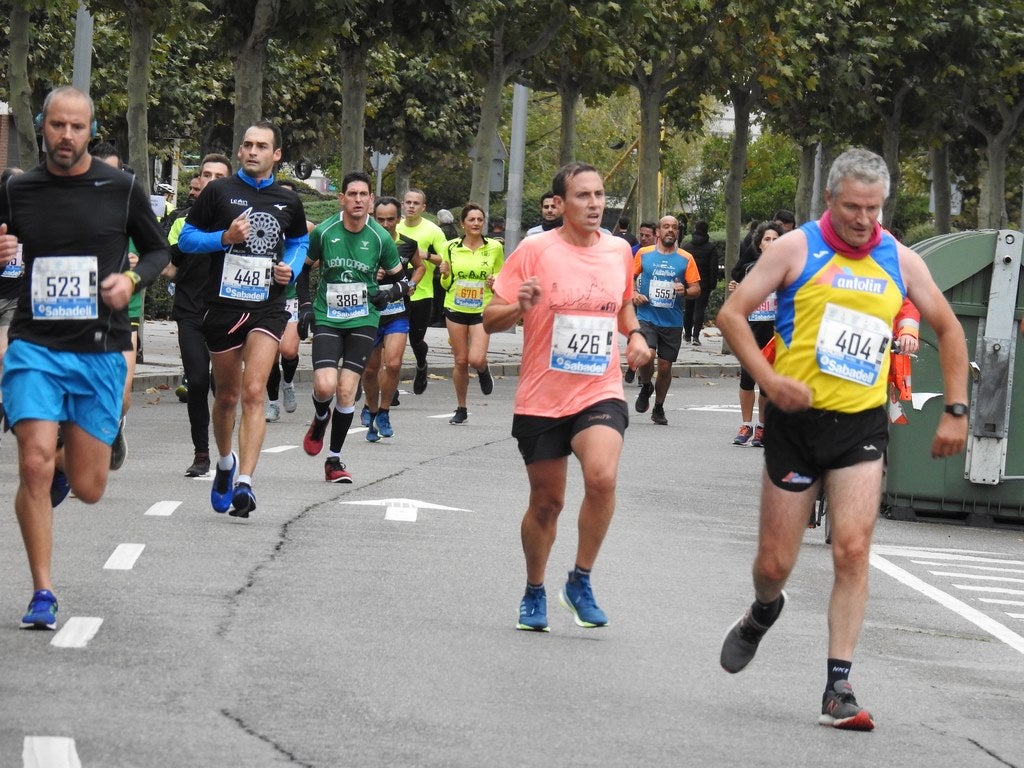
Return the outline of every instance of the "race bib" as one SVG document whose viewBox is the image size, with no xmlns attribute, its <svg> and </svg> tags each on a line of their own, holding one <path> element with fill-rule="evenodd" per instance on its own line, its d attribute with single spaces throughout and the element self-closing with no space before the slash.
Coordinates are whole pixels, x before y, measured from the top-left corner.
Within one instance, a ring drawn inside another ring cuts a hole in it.
<svg viewBox="0 0 1024 768">
<path fill-rule="evenodd" d="M 649 300 L 652 307 L 660 309 L 672 309 L 675 305 L 675 300 L 676 296 L 674 286 L 674 282 L 670 281 L 651 279 L 649 286 Z"/>
<path fill-rule="evenodd" d="M 54 256 L 35 259 L 33 263 L 31 293 L 33 318 L 43 320 L 73 320 L 96 319 L 98 315 L 98 264 L 96 256 Z"/>
<path fill-rule="evenodd" d="M 553 323 L 549 369 L 569 373 L 596 376 L 603 375 L 607 370 L 613 354 L 619 354 L 615 345 L 616 317 L 556 314 Z"/>
<path fill-rule="evenodd" d="M 891 327 L 879 318 L 854 310 L 827 303 L 822 319 L 816 343 L 816 354 L 818 367 L 823 373 L 866 386 L 872 385 L 877 381 L 891 342 Z"/>
<path fill-rule="evenodd" d="M 369 312 L 366 286 L 361 283 L 329 283 L 326 288 L 327 319 L 344 320 L 367 316 Z"/>
<path fill-rule="evenodd" d="M 259 302 L 269 300 L 272 268 L 272 262 L 269 258 L 237 254 L 225 253 L 219 292 L 219 297 L 235 300 L 254 302 Z"/>
<path fill-rule="evenodd" d="M 297 296 L 292 298 L 287 299 L 285 303 L 285 309 L 289 314 L 289 323 L 298 323 L 298 314 L 299 304 Z"/>
<path fill-rule="evenodd" d="M 15 258 L 6 264 L 3 270 L 0 274 L 0 278 L 13 279 L 20 278 L 24 273 L 24 266 L 22 252 L 23 245 L 19 242 Z"/>
<path fill-rule="evenodd" d="M 748 321 L 755 322 L 763 321 L 774 322 L 776 318 L 777 302 L 777 294 L 773 291 L 763 302 L 748 315 Z"/>
<path fill-rule="evenodd" d="M 390 302 L 380 311 L 381 317 L 399 314 L 405 311 L 405 303 L 404 298 L 401 297 Z M 389 291 L 393 284 L 383 284 L 379 286 L 379 291 Z"/>
<path fill-rule="evenodd" d="M 456 309 L 462 311 L 478 311 L 483 309 L 485 281 L 481 280 L 456 280 L 452 290 L 454 294 L 453 302 Z"/>
</svg>

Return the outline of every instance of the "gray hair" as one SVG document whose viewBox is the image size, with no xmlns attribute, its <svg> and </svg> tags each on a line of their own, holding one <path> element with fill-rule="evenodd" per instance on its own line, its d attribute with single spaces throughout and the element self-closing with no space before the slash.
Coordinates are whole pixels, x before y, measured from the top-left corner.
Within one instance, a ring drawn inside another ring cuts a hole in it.
<svg viewBox="0 0 1024 768">
<path fill-rule="evenodd" d="M 79 89 L 72 86 L 59 86 L 48 93 L 44 100 L 41 111 L 41 117 L 44 123 L 45 121 L 53 99 L 69 96 L 74 96 L 83 99 L 87 102 L 89 110 L 89 118 L 91 124 L 95 119 L 95 105 L 93 99 L 86 93 Z"/>
<path fill-rule="evenodd" d="M 827 181 L 827 190 L 832 197 L 838 194 L 840 183 L 848 178 L 870 185 L 881 183 L 884 187 L 884 197 L 888 198 L 890 189 L 890 178 L 888 169 L 883 158 L 875 153 L 863 148 L 852 148 L 839 155 L 832 164 Z"/>
</svg>

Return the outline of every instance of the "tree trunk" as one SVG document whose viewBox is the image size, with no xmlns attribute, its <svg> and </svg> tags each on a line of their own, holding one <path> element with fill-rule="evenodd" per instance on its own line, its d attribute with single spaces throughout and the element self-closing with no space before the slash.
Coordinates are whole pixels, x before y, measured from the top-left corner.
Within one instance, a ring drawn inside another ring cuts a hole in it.
<svg viewBox="0 0 1024 768">
<path fill-rule="evenodd" d="M 817 154 L 817 142 L 801 146 L 799 173 L 795 203 L 795 215 L 798 225 L 810 220 L 814 187 L 814 182 Z"/>
<path fill-rule="evenodd" d="M 832 145 L 821 143 L 816 163 L 815 170 L 817 181 L 811 207 L 811 219 L 816 220 L 824 213 L 826 206 L 825 193 L 827 188 L 828 174 L 835 156 L 835 150 Z"/>
<path fill-rule="evenodd" d="M 411 167 L 408 159 L 404 155 L 399 157 L 394 174 L 395 196 L 400 202 L 404 200 L 404 196 L 411 186 Z M 398 215 L 402 215 L 401 209 Z"/>
<path fill-rule="evenodd" d="M 130 3 L 126 6 L 130 40 L 130 57 L 127 84 L 128 107 L 127 111 L 129 162 L 146 191 L 152 191 L 149 162 L 148 117 L 147 101 L 151 67 L 151 54 L 153 31 L 150 18 L 137 3 Z"/>
<path fill-rule="evenodd" d="M 17 138 L 17 157 L 9 159 L 9 165 L 17 164 L 26 171 L 38 164 L 40 154 L 35 132 L 27 64 L 30 26 L 30 11 L 18 2 L 14 2 L 9 21 L 10 25 L 8 71 L 8 80 Z"/>
<path fill-rule="evenodd" d="M 660 78 L 653 75 L 644 88 L 638 88 L 640 100 L 640 136 L 638 156 L 637 207 L 636 221 L 658 221 L 661 215 L 659 182 L 661 129 L 660 108 L 664 92 L 660 84 Z"/>
<path fill-rule="evenodd" d="M 889 170 L 890 180 L 889 194 L 883 205 L 883 225 L 891 226 L 895 214 L 897 194 L 901 178 L 899 163 L 899 141 L 900 113 L 898 109 L 895 116 L 883 115 L 882 156 Z"/>
<path fill-rule="evenodd" d="M 563 67 L 564 76 L 559 79 L 559 87 L 561 122 L 559 150 L 559 164 L 563 165 L 575 160 L 576 156 L 577 130 L 577 108 L 580 98 L 581 89 L 577 81 L 571 76 L 569 67 Z"/>
<path fill-rule="evenodd" d="M 499 65 L 492 66 L 481 100 L 480 115 L 477 133 L 474 140 L 473 147 L 471 190 L 470 198 L 484 208 L 486 216 L 489 210 L 490 194 L 490 179 L 493 149 L 493 140 L 498 126 L 501 92 L 506 79 Z"/>
<path fill-rule="evenodd" d="M 342 66 L 342 110 L 341 114 L 342 154 L 342 172 L 361 171 L 365 169 L 364 147 L 366 94 L 368 78 L 367 63 L 368 59 L 365 52 L 345 48 L 340 55 Z"/>
<path fill-rule="evenodd" d="M 246 130 L 254 123 L 262 119 L 262 107 L 264 72 L 268 41 L 271 37 L 279 14 L 281 0 L 256 0 L 252 26 L 246 39 L 236 52 L 234 65 L 235 107 L 233 126 L 234 149 L 237 150 L 241 145 Z"/>
<path fill-rule="evenodd" d="M 980 219 L 981 207 L 979 205 L 979 228 L 1001 229 L 1007 227 L 1008 219 L 1005 202 L 1006 164 L 1013 132 L 1005 129 L 989 139 L 986 148 L 987 168 L 982 193 L 987 198 L 985 207 L 987 214 L 985 221 Z"/>
<path fill-rule="evenodd" d="M 951 230 L 951 191 L 949 161 L 949 142 L 943 142 L 939 148 L 933 149 L 930 153 L 932 172 L 932 184 L 934 200 L 934 225 L 936 234 L 948 234 Z"/>
<path fill-rule="evenodd" d="M 732 106 L 734 111 L 734 129 L 731 142 L 729 169 L 724 188 L 724 200 L 726 208 L 726 231 L 725 272 L 727 276 L 738 258 L 742 232 L 741 186 L 745 171 L 749 133 L 749 121 L 751 109 L 754 99 L 752 92 L 742 87 L 735 86 L 730 89 Z"/>
</svg>

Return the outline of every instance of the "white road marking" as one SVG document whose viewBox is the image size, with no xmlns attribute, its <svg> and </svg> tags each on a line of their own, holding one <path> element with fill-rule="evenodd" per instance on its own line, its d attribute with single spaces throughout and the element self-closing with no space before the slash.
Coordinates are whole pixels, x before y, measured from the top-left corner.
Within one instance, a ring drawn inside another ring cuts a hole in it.
<svg viewBox="0 0 1024 768">
<path fill-rule="evenodd" d="M 871 565 L 894 578 L 909 587 L 934 600 L 944 607 L 956 613 L 1020 653 L 1024 655 L 1024 638 L 997 621 L 960 600 L 932 586 L 876 553 L 872 553 L 870 557 Z M 992 590 L 1001 592 L 1005 590 Z"/>
<path fill-rule="evenodd" d="M 955 578 L 1010 583 L 1024 584 L 1024 579 L 1008 577 L 993 576 L 980 574 L 969 574 L 958 572 L 930 571 L 932 575 Z"/>
<path fill-rule="evenodd" d="M 735 405 L 716 405 L 694 406 L 689 406 L 677 410 L 704 412 L 737 413 L 741 412 L 738 404 Z"/>
<path fill-rule="evenodd" d="M 26 736 L 23 742 L 22 762 L 23 768 L 81 768 L 82 764 L 78 756 L 74 740 L 66 737 L 36 736 Z"/>
<path fill-rule="evenodd" d="M 339 504 L 354 505 L 381 506 L 386 507 L 385 520 L 400 522 L 416 522 L 419 509 L 426 509 L 469 512 L 469 510 L 434 504 L 428 502 L 404 498 L 392 498 L 388 499 L 361 501 L 339 501 Z"/>
<path fill-rule="evenodd" d="M 964 591 L 985 592 L 989 592 L 997 594 L 1018 595 L 1024 595 L 1024 590 L 1020 590 L 995 587 L 968 585 L 955 584 L 952 586 Z"/>
<path fill-rule="evenodd" d="M 435 419 L 451 419 L 454 415 L 454 410 L 446 413 L 432 416 L 428 416 L 428 418 Z M 467 417 L 473 413 L 471 412 L 467 412 Z"/>
<path fill-rule="evenodd" d="M 298 445 L 282 445 L 263 449 L 260 453 L 274 454 L 281 453 L 298 448 Z"/>
<path fill-rule="evenodd" d="M 979 602 L 981 602 L 999 605 L 1020 606 L 1024 607 L 1024 601 L 1011 600 L 992 598 L 978 598 Z"/>
<path fill-rule="evenodd" d="M 1020 569 L 986 566 L 959 564 L 958 567 L 968 569 L 977 570 L 992 571 L 1004 573 L 1017 573 L 1024 574 L 1024 569 Z M 949 563 L 932 562 L 924 560 L 912 560 L 916 564 L 926 566 L 939 567 L 945 565 Z"/>
<path fill-rule="evenodd" d="M 104 565 L 104 569 L 124 570 L 128 570 L 132 569 L 136 561 L 146 546 L 142 544 L 122 543 L 117 546 Z"/>
<path fill-rule="evenodd" d="M 57 631 L 50 644 L 56 647 L 67 648 L 83 648 L 95 636 L 103 622 L 103 618 L 89 617 L 72 617 L 65 622 L 61 629 Z"/>
<path fill-rule="evenodd" d="M 150 516 L 169 516 L 181 505 L 182 501 L 164 500 L 154 504 L 143 514 Z"/>
</svg>

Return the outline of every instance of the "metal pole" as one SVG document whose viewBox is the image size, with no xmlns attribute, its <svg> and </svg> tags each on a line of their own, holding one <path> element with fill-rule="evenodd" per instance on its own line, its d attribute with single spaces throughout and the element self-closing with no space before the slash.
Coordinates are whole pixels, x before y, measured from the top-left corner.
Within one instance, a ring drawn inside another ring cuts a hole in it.
<svg viewBox="0 0 1024 768">
<path fill-rule="evenodd" d="M 76 18 L 76 25 L 74 49 L 72 85 L 86 94 L 90 93 L 92 44 L 93 34 L 93 19 L 83 0 L 79 0 Z"/>
<path fill-rule="evenodd" d="M 514 87 L 509 156 L 508 192 L 506 205 L 505 249 L 508 254 L 517 246 L 521 236 L 521 232 L 525 155 L 526 121 L 529 91 L 527 87 L 516 83 Z"/>
</svg>

